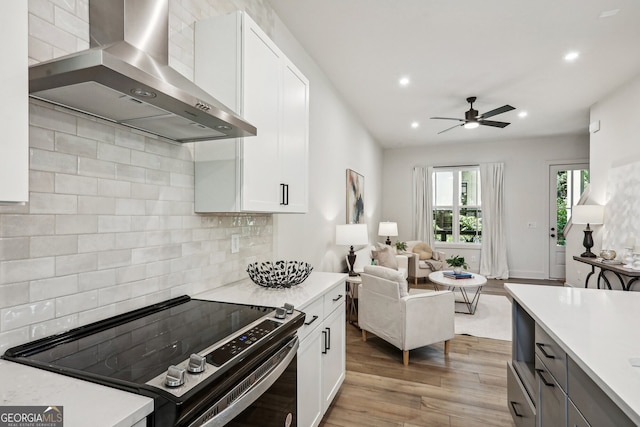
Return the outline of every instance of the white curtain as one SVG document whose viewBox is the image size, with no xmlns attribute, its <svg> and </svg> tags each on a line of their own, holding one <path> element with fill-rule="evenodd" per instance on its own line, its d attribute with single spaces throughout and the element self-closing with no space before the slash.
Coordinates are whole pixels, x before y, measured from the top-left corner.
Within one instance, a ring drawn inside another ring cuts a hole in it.
<svg viewBox="0 0 640 427">
<path fill-rule="evenodd" d="M 508 279 L 509 275 L 507 260 L 507 253 L 504 218 L 504 190 L 503 175 L 504 165 L 500 163 L 480 164 L 482 219 L 482 239 L 480 273 L 488 278 Z"/>
<path fill-rule="evenodd" d="M 433 167 L 415 167 L 413 171 L 414 195 L 414 210 L 413 239 L 423 241 L 433 248 L 434 246 L 433 221 L 433 207 L 431 185 L 432 187 L 432 177 Z"/>
</svg>

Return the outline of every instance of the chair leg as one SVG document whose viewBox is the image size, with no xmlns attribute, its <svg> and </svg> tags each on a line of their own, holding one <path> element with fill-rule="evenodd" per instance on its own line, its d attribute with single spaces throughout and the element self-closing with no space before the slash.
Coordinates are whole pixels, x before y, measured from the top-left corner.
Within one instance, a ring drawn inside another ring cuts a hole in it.
<svg viewBox="0 0 640 427">
<path fill-rule="evenodd" d="M 366 342 L 366 332 L 363 328 L 361 331 L 362 335 L 362 341 L 365 342 Z"/>
<path fill-rule="evenodd" d="M 403 350 L 403 364 L 404 366 L 408 366 L 409 362 L 409 351 L 407 350 Z"/>
<path fill-rule="evenodd" d="M 416 277 L 414 277 L 414 285 L 417 286 L 418 282 L 418 278 Z"/>
<path fill-rule="evenodd" d="M 446 340 L 444 343 L 444 353 L 447 354 L 449 353 L 450 347 L 450 340 Z"/>
</svg>

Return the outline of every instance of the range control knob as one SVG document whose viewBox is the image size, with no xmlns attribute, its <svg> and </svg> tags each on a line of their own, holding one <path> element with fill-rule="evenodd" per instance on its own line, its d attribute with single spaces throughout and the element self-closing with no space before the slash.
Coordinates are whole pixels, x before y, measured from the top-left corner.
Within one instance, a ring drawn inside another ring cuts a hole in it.
<svg viewBox="0 0 640 427">
<path fill-rule="evenodd" d="M 165 385 L 169 387 L 177 387 L 182 386 L 185 382 L 185 369 L 184 369 L 174 365 L 169 367 L 166 376 L 165 381 Z"/>
<path fill-rule="evenodd" d="M 284 305 L 284 309 L 285 309 L 287 314 L 292 314 L 294 310 L 294 306 L 293 304 L 285 303 Z"/>
<path fill-rule="evenodd" d="M 276 310 L 275 317 L 278 319 L 285 319 L 286 315 L 286 309 L 281 307 L 280 308 L 276 308 Z"/>
<path fill-rule="evenodd" d="M 205 369 L 206 363 L 206 357 L 196 354 L 191 354 L 187 368 L 187 371 L 192 374 L 202 373 Z"/>
</svg>

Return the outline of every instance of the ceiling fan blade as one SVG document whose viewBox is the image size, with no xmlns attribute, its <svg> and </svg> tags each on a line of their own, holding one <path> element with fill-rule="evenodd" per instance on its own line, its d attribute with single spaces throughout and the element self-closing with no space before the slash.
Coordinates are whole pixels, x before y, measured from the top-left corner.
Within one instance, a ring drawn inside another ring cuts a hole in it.
<svg viewBox="0 0 640 427">
<path fill-rule="evenodd" d="M 448 131 L 453 129 L 457 127 L 464 126 L 464 122 L 463 124 L 458 124 L 456 125 L 439 132 L 437 133 L 440 134 L 441 134 Z"/>
<path fill-rule="evenodd" d="M 436 119 L 451 120 L 455 120 L 463 122 L 466 120 L 457 118 L 441 117 L 430 117 L 430 119 Z"/>
<path fill-rule="evenodd" d="M 482 125 L 496 127 L 503 128 L 509 125 L 511 123 L 505 122 L 496 121 L 478 120 L 479 124 Z"/>
<path fill-rule="evenodd" d="M 515 109 L 515 107 L 509 105 L 505 105 L 503 106 L 495 109 L 485 113 L 480 116 L 479 118 L 487 118 L 500 114 L 510 111 Z"/>
</svg>

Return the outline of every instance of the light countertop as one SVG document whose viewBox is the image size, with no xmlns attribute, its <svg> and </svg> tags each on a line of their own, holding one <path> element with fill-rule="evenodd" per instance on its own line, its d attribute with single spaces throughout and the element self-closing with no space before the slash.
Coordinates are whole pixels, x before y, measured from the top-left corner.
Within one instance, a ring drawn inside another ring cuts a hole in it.
<svg viewBox="0 0 640 427">
<path fill-rule="evenodd" d="M 39 369 L 4 360 L 0 360 L 0 393 L 0 406 L 22 406 L 26 405 L 45 406 L 63 406 L 64 422 L 64 427 L 85 427 L 89 425 L 96 427 L 129 427 L 144 419 L 149 414 L 153 412 L 153 399 L 146 397 Z M 146 426 L 144 420 L 141 425 Z"/>
<path fill-rule="evenodd" d="M 640 358 L 640 329 L 638 325 L 640 306 L 640 292 L 630 292 L 551 286 L 512 284 L 505 284 L 506 290 L 566 352 L 580 367 L 636 424 L 640 424 L 640 367 L 631 366 L 630 359 Z"/>
<path fill-rule="evenodd" d="M 224 302 L 257 305 L 272 307 L 280 307 L 285 303 L 293 304 L 297 308 L 302 308 L 339 283 L 344 282 L 348 275 L 342 273 L 312 272 L 308 278 L 299 285 L 286 289 L 279 289 L 262 287 L 253 283 L 250 279 L 227 285 L 192 296 L 194 298 L 212 300 Z"/>
</svg>

